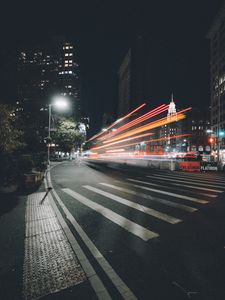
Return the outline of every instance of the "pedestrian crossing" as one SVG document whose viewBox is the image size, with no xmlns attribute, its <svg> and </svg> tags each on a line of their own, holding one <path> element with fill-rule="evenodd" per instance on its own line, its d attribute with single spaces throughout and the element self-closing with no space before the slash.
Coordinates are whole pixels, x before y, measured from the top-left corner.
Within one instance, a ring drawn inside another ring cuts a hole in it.
<svg viewBox="0 0 225 300">
<path fill-rule="evenodd" d="M 174 179 L 169 178 L 165 177 L 163 177 L 161 176 L 162 181 L 168 181 L 172 182 L 172 185 L 187 187 L 192 189 L 196 189 L 196 184 L 199 191 L 200 190 L 213 192 L 217 192 L 220 193 L 224 191 L 217 189 L 212 189 L 211 187 L 211 189 L 200 186 L 197 182 L 197 184 L 195 183 L 191 185 L 185 184 L 187 183 L 189 183 L 185 180 L 184 184 L 182 180 L 177 180 L 175 181 L 180 183 L 174 183 Z M 156 176 L 149 176 L 148 174 L 147 178 L 152 178 L 150 179 L 159 178 Z M 213 196 L 214 198 L 214 195 Z"/>
<path fill-rule="evenodd" d="M 197 183 L 196 180 L 197 179 L 186 179 L 188 178 L 181 179 L 179 178 L 175 180 L 178 182 L 189 183 L 193 185 L 200 186 L 200 187 L 203 186 L 207 186 L 207 188 L 210 184 L 210 187 L 221 188 L 225 187 L 224 186 L 224 184 L 216 184 L 218 185 L 207 183 L 209 182 L 205 183 L 203 182 L 205 181 L 200 180 L 199 179 Z M 154 175 L 154 178 L 169 180 L 170 180 L 171 177 L 168 175 Z M 147 175 L 148 178 L 152 178 L 152 176 Z"/>
<path fill-rule="evenodd" d="M 75 192 L 70 189 L 66 188 L 67 189 L 62 189 L 63 191 L 71 196 L 83 204 L 96 211 L 103 216 L 126 230 L 139 237 L 145 241 L 147 241 L 158 236 L 158 234 L 145 228 L 142 226 L 133 222 L 126 218 L 101 205 L 100 205 L 85 197 L 80 194 Z"/>
<path fill-rule="evenodd" d="M 135 184 L 132 185 L 135 187 L 149 191 L 166 195 L 178 198 L 190 201 L 197 203 L 205 204 L 209 202 L 208 201 L 189 196 L 179 194 L 166 191 L 157 189 L 150 188 L 148 187 Z M 137 179 L 128 178 L 129 181 L 141 184 L 149 184 L 149 183 L 145 181 L 135 180 Z"/>
<path fill-rule="evenodd" d="M 166 214 L 147 207 L 134 202 L 128 200 L 110 193 L 103 191 L 100 189 L 95 188 L 90 186 L 83 186 L 83 187 L 101 195 L 102 195 L 112 200 L 114 200 L 127 206 L 135 209 L 147 214 L 155 217 L 171 224 L 175 224 L 181 222 L 181 220 L 177 218 L 172 217 Z"/>
<path fill-rule="evenodd" d="M 187 220 L 188 216 L 193 213 L 201 210 L 203 206 L 213 202 L 219 195 L 225 191 L 224 177 L 213 177 L 212 182 L 210 176 L 204 177 L 205 174 L 191 175 L 162 172 L 151 173 L 151 174 L 135 177 L 125 177 L 121 180 L 113 179 L 91 184 L 85 184 L 80 188 L 79 193 L 69 188 L 63 188 L 62 191 L 87 208 L 93 210 L 99 215 L 110 221 L 121 229 L 146 242 L 152 239 L 160 237 L 161 231 L 156 229 L 158 222 L 162 222 L 166 226 L 175 226 Z M 148 224 L 139 221 L 147 215 Z M 152 220 L 157 220 L 156 225 L 151 229 Z M 131 221 L 130 214 L 131 209 L 135 213 Z M 99 194 L 99 201 L 97 204 L 95 196 Z M 123 209 L 123 214 L 119 211 Z M 125 217 L 124 210 L 127 214 Z M 202 193 L 204 191 L 209 193 Z"/>
</svg>

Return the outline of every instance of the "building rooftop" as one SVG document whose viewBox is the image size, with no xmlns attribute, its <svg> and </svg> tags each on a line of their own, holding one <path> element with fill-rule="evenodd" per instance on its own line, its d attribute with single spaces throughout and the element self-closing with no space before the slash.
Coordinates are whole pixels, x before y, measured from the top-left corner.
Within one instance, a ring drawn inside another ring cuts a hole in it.
<svg viewBox="0 0 225 300">
<path fill-rule="evenodd" d="M 208 32 L 206 37 L 209 39 L 211 39 L 214 34 L 218 31 L 221 24 L 225 19 L 225 1 L 223 1 L 219 10 L 213 21 L 213 22 Z"/>
</svg>

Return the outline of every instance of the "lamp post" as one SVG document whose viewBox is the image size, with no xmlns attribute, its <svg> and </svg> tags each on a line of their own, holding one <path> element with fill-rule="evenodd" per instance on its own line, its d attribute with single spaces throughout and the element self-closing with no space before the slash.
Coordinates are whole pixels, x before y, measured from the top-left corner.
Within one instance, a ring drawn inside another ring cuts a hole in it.
<svg viewBox="0 0 225 300">
<path fill-rule="evenodd" d="M 48 126 L 48 138 L 47 153 L 47 158 L 48 166 L 50 166 L 50 153 L 51 137 L 51 124 L 52 104 L 50 104 L 48 105 L 49 109 L 48 112 L 49 110 Z"/>
<path fill-rule="evenodd" d="M 65 97 L 58 97 L 54 99 L 53 103 L 51 103 L 48 105 L 49 109 L 48 108 L 49 113 L 48 120 L 48 140 L 47 155 L 48 167 L 50 167 L 50 156 L 51 138 L 51 122 L 52 110 L 52 106 L 59 110 L 66 110 L 68 107 L 69 106 L 68 101 Z"/>
</svg>

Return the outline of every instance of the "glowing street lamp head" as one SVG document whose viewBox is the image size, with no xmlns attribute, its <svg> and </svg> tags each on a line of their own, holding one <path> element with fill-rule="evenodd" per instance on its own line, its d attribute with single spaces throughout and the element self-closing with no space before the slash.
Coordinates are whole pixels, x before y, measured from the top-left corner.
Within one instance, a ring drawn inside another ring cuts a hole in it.
<svg viewBox="0 0 225 300">
<path fill-rule="evenodd" d="M 64 97 L 58 97 L 56 98 L 55 98 L 52 104 L 55 108 L 60 110 L 64 110 L 68 109 L 69 106 L 68 99 L 67 99 Z"/>
</svg>

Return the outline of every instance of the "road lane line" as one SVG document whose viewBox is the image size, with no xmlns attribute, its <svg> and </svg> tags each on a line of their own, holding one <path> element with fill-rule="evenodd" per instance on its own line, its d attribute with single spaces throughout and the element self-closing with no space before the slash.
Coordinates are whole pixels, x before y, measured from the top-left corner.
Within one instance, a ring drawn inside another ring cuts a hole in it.
<svg viewBox="0 0 225 300">
<path fill-rule="evenodd" d="M 220 181 L 221 183 L 225 182 L 225 178 L 224 176 L 214 175 L 216 176 L 212 175 L 211 175 L 204 173 L 196 174 L 198 173 L 193 174 L 195 173 L 187 173 L 189 174 L 185 173 L 177 172 L 173 172 L 173 175 L 182 176 L 184 177 L 197 178 L 203 179 L 207 181 Z M 169 173 L 166 174 L 170 175 Z"/>
<path fill-rule="evenodd" d="M 205 204 L 206 204 L 210 201 L 203 200 L 196 198 L 179 194 L 168 192 L 151 188 L 146 187 L 144 186 L 134 185 L 134 187 L 137 187 L 146 190 L 162 194 L 172 196 L 178 198 L 188 200 L 196 203 Z M 148 184 L 148 182 L 136 180 L 134 179 L 127 178 L 128 182 L 129 181 L 140 183 L 149 185 Z"/>
<path fill-rule="evenodd" d="M 85 188 L 99 194 L 125 205 L 132 208 L 142 212 L 159 219 L 169 223 L 172 224 L 176 224 L 180 222 L 182 222 L 182 220 L 168 215 L 164 213 L 162 213 L 158 211 L 139 204 L 128 200 L 118 196 L 112 194 L 93 187 L 88 185 L 84 186 L 83 187 Z"/>
<path fill-rule="evenodd" d="M 100 183 L 101 185 L 109 187 L 117 190 L 141 197 L 149 200 L 152 201 L 164 204 L 165 205 L 179 209 L 189 212 L 193 212 L 198 210 L 198 209 L 193 207 L 181 204 L 167 200 L 162 199 L 158 198 L 155 198 L 149 195 L 139 192 L 117 186 L 105 183 Z"/>
<path fill-rule="evenodd" d="M 129 232 L 144 240 L 144 241 L 148 241 L 148 240 L 159 236 L 160 235 L 156 233 L 147 229 L 142 226 L 135 223 L 124 217 L 123 217 L 109 209 L 92 201 L 78 193 L 77 193 L 70 189 L 66 188 L 62 189 L 62 191 L 63 191 L 81 203 L 96 211 L 103 216 L 113 222 L 125 229 Z"/>
<path fill-rule="evenodd" d="M 101 280 L 88 260 L 82 249 L 80 247 L 77 241 L 66 223 L 53 198 L 51 194 L 52 193 L 48 193 L 48 198 L 53 208 L 59 222 L 70 244 L 80 263 L 98 299 L 101 300 L 107 299 L 108 300 L 112 300 L 111 296 L 110 295 Z M 52 191 L 56 198 L 58 198 L 57 200 L 61 201 L 56 193 L 53 188 L 53 190 Z M 47 174 L 48 182 L 51 183 L 50 175 Z M 45 187 L 47 187 L 47 182 L 45 178 Z"/>
<path fill-rule="evenodd" d="M 159 177 L 147 175 L 146 177 L 156 179 L 160 178 L 165 181 L 168 181 L 173 182 L 172 184 L 177 186 L 181 186 L 188 187 L 193 189 L 197 189 L 202 190 L 213 192 L 221 193 L 223 192 L 222 190 L 212 189 L 201 187 L 200 188 L 197 183 L 196 186 L 192 185 L 187 185 L 182 183 L 178 184 L 179 183 L 174 183 L 174 180 L 176 182 L 184 182 L 176 179 L 171 179 L 171 177 L 169 178 L 165 178 L 162 176 Z M 217 197 L 217 195 L 203 194 L 204 195 L 211 197 Z M 183 183 L 187 182 L 189 181 L 186 181 Z M 191 184 L 193 184 L 192 181 Z"/>
<path fill-rule="evenodd" d="M 128 300 L 137 300 L 136 296 L 133 293 L 120 277 L 115 271 L 98 249 L 90 239 L 67 208 L 54 189 L 52 191 L 54 195 L 66 216 L 77 232 L 82 240 L 103 270 L 112 282 L 117 290 L 121 295 L 123 299 Z M 103 300 L 107 299 L 111 299 L 111 297 L 107 295 L 107 291 L 104 286 L 102 287 L 105 289 L 105 293 L 102 292 L 104 291 L 101 287 L 101 283 L 98 283 L 98 279 L 100 280 L 96 273 L 95 277 L 92 275 L 89 279 L 92 285 L 92 286 L 96 286 L 95 289 L 98 293 L 97 295 L 99 299 Z M 83 251 L 80 247 L 76 241 L 75 247 L 76 245 L 75 253 L 78 252 L 77 256 L 83 263 L 86 262 L 88 269 L 92 271 L 92 267 L 89 262 L 85 260 L 86 257 Z M 68 227 L 62 216 L 60 212 L 58 211 L 61 217 L 62 223 L 63 221 L 64 226 Z M 54 208 L 58 209 L 53 199 L 51 198 Z M 72 233 L 68 228 L 70 234 L 70 238 L 75 239 Z M 102 291 L 100 294 L 98 291 L 98 286 Z M 90 265 L 88 268 L 88 264 Z"/>
<path fill-rule="evenodd" d="M 193 185 L 202 186 L 212 187 L 219 188 L 223 188 L 225 189 L 223 185 L 223 187 L 219 185 L 215 185 L 204 183 L 202 183 L 198 180 L 190 179 L 186 180 L 186 178 L 181 178 L 183 179 L 179 178 L 178 180 L 176 176 L 176 178 L 172 176 L 162 175 L 154 175 L 154 178 L 174 178 L 175 181 L 180 182 L 189 183 Z M 224 190 L 219 190 L 216 192 L 224 192 Z M 150 176 L 151 175 L 147 175 L 146 177 Z"/>
</svg>

